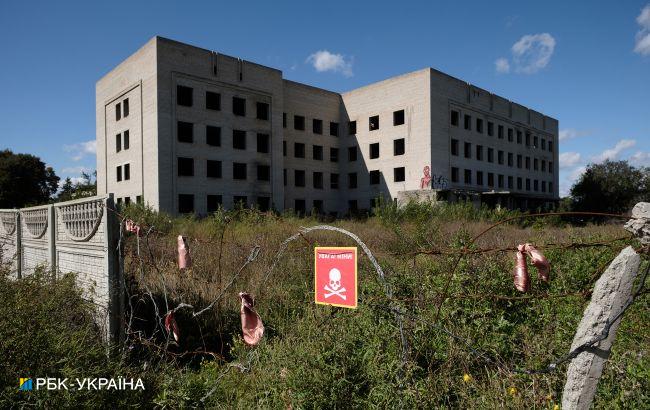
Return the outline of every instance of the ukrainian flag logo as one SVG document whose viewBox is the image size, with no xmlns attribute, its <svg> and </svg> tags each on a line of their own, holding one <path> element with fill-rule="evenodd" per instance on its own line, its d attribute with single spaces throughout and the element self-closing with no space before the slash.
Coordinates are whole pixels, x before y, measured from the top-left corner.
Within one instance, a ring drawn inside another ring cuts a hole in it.
<svg viewBox="0 0 650 410">
<path fill-rule="evenodd" d="M 31 391 L 33 388 L 33 383 L 31 378 L 20 378 L 19 381 L 19 390 L 24 391 Z"/>
</svg>

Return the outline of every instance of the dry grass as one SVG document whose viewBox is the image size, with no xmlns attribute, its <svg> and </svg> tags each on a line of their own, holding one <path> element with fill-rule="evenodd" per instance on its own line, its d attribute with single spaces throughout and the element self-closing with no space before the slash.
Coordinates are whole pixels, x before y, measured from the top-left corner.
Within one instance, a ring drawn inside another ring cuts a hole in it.
<svg viewBox="0 0 650 410">
<path fill-rule="evenodd" d="M 197 312 L 223 293 L 215 308 L 194 319 L 188 310 L 179 311 L 178 319 L 185 337 L 177 351 L 204 349 L 221 353 L 226 361 L 251 365 L 247 373 L 232 371 L 221 362 L 204 362 L 199 369 L 181 369 L 182 376 L 169 379 L 159 403 L 174 406 L 195 403 L 220 380 L 208 403 L 232 403 L 234 407 L 441 407 L 520 407 L 527 405 L 545 408 L 557 402 L 563 385 L 564 369 L 549 375 L 528 376 L 515 373 L 514 368 L 538 367 L 567 352 L 590 289 L 599 272 L 630 239 L 604 247 L 577 249 L 549 249 L 546 253 L 553 266 L 550 286 L 534 280 L 530 299 L 520 299 L 512 284 L 513 252 L 490 252 L 463 257 L 452 277 L 456 255 L 404 255 L 415 251 L 460 249 L 494 222 L 490 221 L 417 215 L 394 222 L 385 217 L 338 221 L 333 224 L 355 233 L 367 244 L 384 268 L 396 301 L 403 309 L 432 322 L 449 279 L 449 298 L 442 308 L 439 324 L 468 340 L 491 359 L 485 360 L 470 353 L 466 347 L 424 323 L 407 321 L 408 358 L 404 363 L 394 316 L 373 306 L 389 304 L 368 258 L 359 257 L 360 307 L 355 311 L 313 305 L 313 245 L 354 246 L 350 239 L 332 232 L 313 232 L 291 243 L 265 282 L 281 242 L 304 227 L 320 223 L 313 219 L 251 215 L 220 215 L 203 221 L 183 220 L 172 223 L 164 234 L 152 234 L 140 243 L 140 258 L 136 254 L 135 237 L 127 238 L 125 272 L 130 275 L 138 328 L 152 331 L 151 303 L 142 295 L 145 287 L 152 291 L 163 312 L 182 302 L 192 304 Z M 649 318 L 645 299 L 631 310 L 620 329 L 614 353 L 600 385 L 598 403 L 609 407 L 622 403 L 647 404 L 648 379 L 647 345 L 649 334 L 643 323 Z M 506 224 L 489 231 L 474 244 L 474 248 L 508 248 L 524 242 L 561 244 L 604 241 L 626 236 L 619 223 L 578 227 L 533 223 L 526 226 Z M 239 290 L 252 293 L 268 330 L 263 344 L 252 351 L 241 344 L 238 325 Z M 193 268 L 180 272 L 176 265 L 176 238 L 178 234 L 189 236 Z M 256 246 L 261 251 L 227 290 L 226 286 Z M 463 373 L 472 375 L 471 382 L 463 382 Z"/>
</svg>

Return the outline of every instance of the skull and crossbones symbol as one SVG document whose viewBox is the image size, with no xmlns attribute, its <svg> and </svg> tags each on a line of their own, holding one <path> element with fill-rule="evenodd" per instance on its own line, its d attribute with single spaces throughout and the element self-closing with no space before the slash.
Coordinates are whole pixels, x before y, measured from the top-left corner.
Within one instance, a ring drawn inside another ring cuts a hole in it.
<svg viewBox="0 0 650 410">
<path fill-rule="evenodd" d="M 329 272 L 329 283 L 324 286 L 324 290 L 331 293 L 325 293 L 324 296 L 326 298 L 336 295 L 344 300 L 348 299 L 345 294 L 346 290 L 341 284 L 341 273 L 337 268 L 332 268 Z"/>
</svg>

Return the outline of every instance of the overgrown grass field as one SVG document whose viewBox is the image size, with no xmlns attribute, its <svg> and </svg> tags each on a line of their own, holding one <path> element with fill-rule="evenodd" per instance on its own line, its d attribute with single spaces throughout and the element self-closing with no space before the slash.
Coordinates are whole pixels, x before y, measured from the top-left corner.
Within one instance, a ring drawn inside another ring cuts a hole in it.
<svg viewBox="0 0 650 410">
<path fill-rule="evenodd" d="M 557 218 L 524 218 L 495 227 L 471 244 L 471 239 L 496 222 L 517 214 L 458 205 L 442 206 L 412 205 L 400 210 L 388 205 L 376 211 L 373 217 L 332 221 L 333 225 L 353 232 L 365 242 L 383 268 L 393 298 L 388 298 L 371 262 L 359 251 L 359 308 L 354 310 L 317 305 L 313 301 L 313 246 L 354 246 L 352 239 L 335 232 L 312 232 L 292 241 L 278 259 L 277 254 L 282 242 L 305 226 L 321 224 L 317 219 L 243 211 L 218 213 L 206 219 L 174 219 L 136 207 L 125 211 L 151 233 L 138 239 L 131 234 L 124 236 L 124 269 L 129 295 L 125 320 L 131 324 L 126 344 L 112 347 L 108 355 L 100 341 L 90 315 L 92 306 L 83 300 L 70 275 L 56 280 L 45 274 L 17 281 L 0 278 L 0 351 L 5 359 L 0 364 L 2 387 L 0 407 L 24 405 L 71 406 L 273 408 L 552 408 L 559 403 L 566 373 L 566 363 L 550 374 L 526 375 L 516 370 L 542 367 L 567 353 L 596 278 L 625 245 L 639 246 L 622 228 L 622 222 L 572 225 Z M 625 314 L 596 394 L 595 408 L 650 408 L 649 318 L 648 299 L 645 293 Z M 18 392 L 17 379 L 27 374 L 36 377 L 143 377 L 146 392 Z M 528 241 L 540 246 L 552 265 L 550 284 L 540 282 L 531 266 L 532 291 L 521 295 L 512 284 L 514 251 L 473 252 L 459 259 L 454 251 L 509 248 Z M 251 348 L 242 343 L 237 292 L 251 292 L 267 330 L 261 344 Z M 175 312 L 182 336 L 178 344 L 171 343 L 159 318 L 180 303 L 193 305 Z M 188 236 L 194 267 L 180 272 L 176 264 L 176 235 Z M 404 347 L 396 317 L 387 307 L 393 306 L 410 314 L 403 318 Z M 609 242 L 601 247 L 563 248 L 557 244 Z M 197 317 L 191 315 L 216 300 L 215 306 Z"/>
</svg>

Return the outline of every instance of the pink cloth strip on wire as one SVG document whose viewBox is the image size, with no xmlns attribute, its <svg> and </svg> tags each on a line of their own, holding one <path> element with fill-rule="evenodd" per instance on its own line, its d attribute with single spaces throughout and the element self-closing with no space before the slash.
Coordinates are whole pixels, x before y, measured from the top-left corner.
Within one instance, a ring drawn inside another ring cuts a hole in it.
<svg viewBox="0 0 650 410">
<path fill-rule="evenodd" d="M 523 245 L 519 245 L 518 250 L 516 254 L 516 260 L 514 272 L 514 285 L 517 290 L 523 292 L 527 292 L 530 287 L 530 278 L 527 267 L 526 257 L 523 251 Z"/>
<path fill-rule="evenodd" d="M 134 233 L 138 236 L 140 236 L 141 229 L 140 226 L 130 219 L 125 220 L 125 231 Z"/>
<path fill-rule="evenodd" d="M 177 240 L 178 244 L 178 263 L 179 269 L 183 269 L 191 267 L 192 263 L 190 255 L 189 246 L 186 238 L 181 235 L 179 235 Z"/>
<path fill-rule="evenodd" d="M 535 248 L 532 244 L 526 243 L 524 246 L 524 250 L 528 255 L 531 259 L 531 263 L 537 268 L 540 279 L 545 282 L 548 282 L 550 277 L 550 264 L 541 252 Z"/>
<path fill-rule="evenodd" d="M 254 300 L 252 296 L 244 292 L 240 292 L 239 295 L 241 299 L 241 322 L 244 342 L 250 346 L 254 346 L 258 344 L 262 338 L 264 333 L 264 326 L 260 317 L 254 307 Z"/>
<path fill-rule="evenodd" d="M 171 332 L 176 342 L 179 342 L 180 338 L 180 331 L 177 323 L 174 317 L 174 315 L 172 311 L 171 311 L 167 313 L 167 314 L 164 321 L 167 332 Z"/>
<path fill-rule="evenodd" d="M 514 281 L 514 285 L 516 289 L 522 292 L 527 292 L 530 287 L 530 276 L 528 272 L 526 256 L 531 257 L 531 262 L 537 269 L 539 278 L 544 282 L 548 282 L 550 277 L 550 264 L 543 254 L 530 243 L 517 245 L 518 250 L 515 256 Z"/>
</svg>

